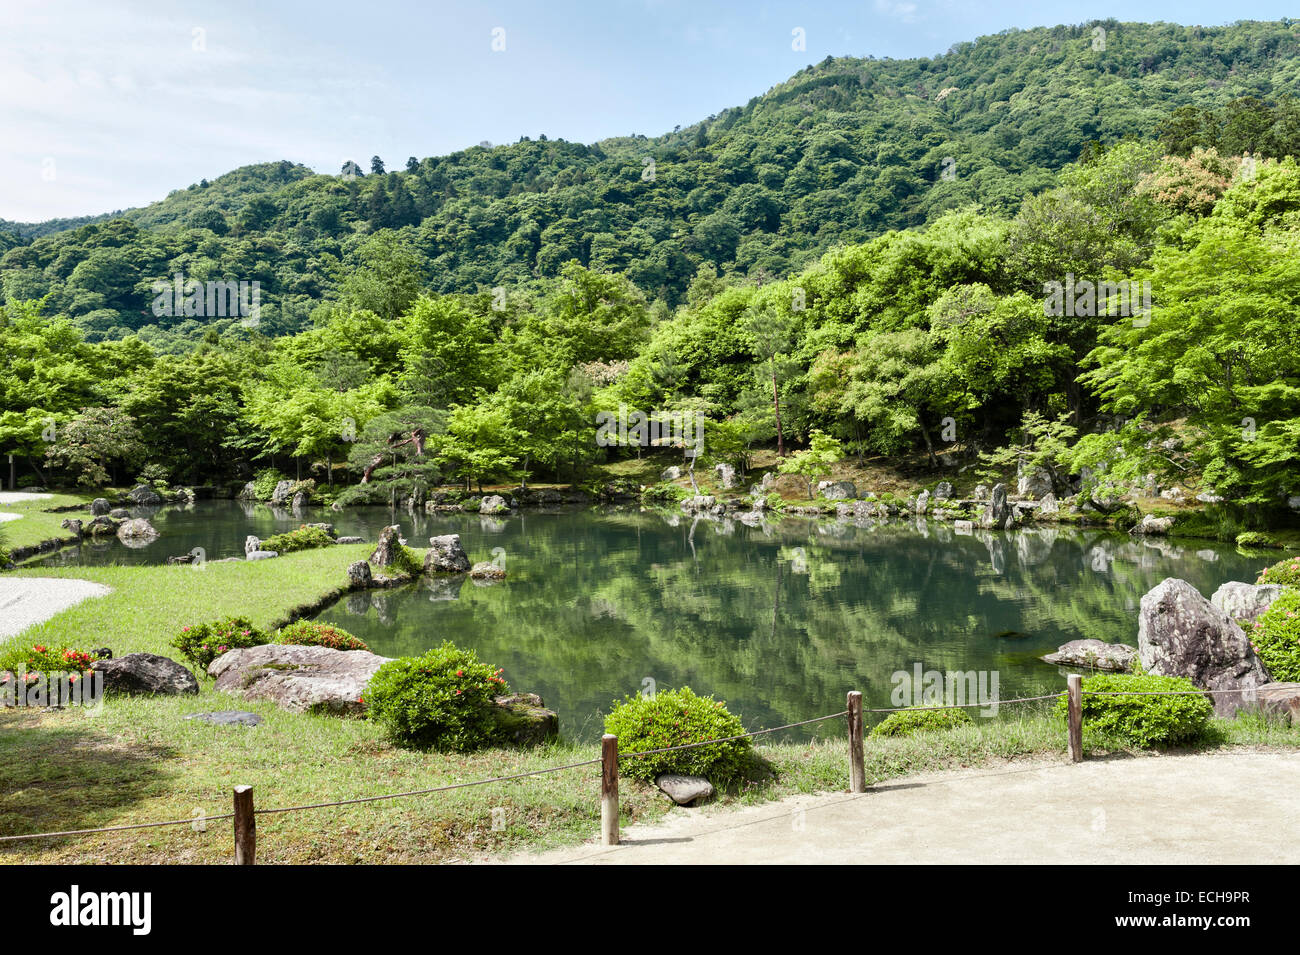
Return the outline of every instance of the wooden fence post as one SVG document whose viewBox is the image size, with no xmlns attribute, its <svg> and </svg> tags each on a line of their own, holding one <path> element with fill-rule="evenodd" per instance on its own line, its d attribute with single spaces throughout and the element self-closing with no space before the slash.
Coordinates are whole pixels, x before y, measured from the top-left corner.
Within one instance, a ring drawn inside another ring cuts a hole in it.
<svg viewBox="0 0 1300 955">
<path fill-rule="evenodd" d="M 601 813 L 602 845 L 615 845 L 619 844 L 618 743 L 617 735 L 605 734 L 602 739 Z"/>
<path fill-rule="evenodd" d="M 850 691 L 847 696 L 847 709 L 850 759 L 850 791 L 854 793 L 864 793 L 866 789 L 864 758 L 864 733 L 862 695 L 860 691 Z"/>
<path fill-rule="evenodd" d="M 235 865 L 253 865 L 255 861 L 256 829 L 252 786 L 240 785 L 234 788 L 233 803 L 234 814 L 233 825 L 235 844 Z"/>
<path fill-rule="evenodd" d="M 1082 730 L 1082 694 L 1081 685 L 1082 677 L 1078 674 L 1068 674 L 1067 678 L 1068 704 L 1068 737 L 1070 760 L 1076 763 L 1083 761 Z"/>
</svg>

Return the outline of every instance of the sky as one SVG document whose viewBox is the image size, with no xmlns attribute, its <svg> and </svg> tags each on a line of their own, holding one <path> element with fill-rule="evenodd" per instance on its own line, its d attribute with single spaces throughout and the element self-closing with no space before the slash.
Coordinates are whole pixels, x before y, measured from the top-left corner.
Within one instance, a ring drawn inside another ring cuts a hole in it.
<svg viewBox="0 0 1300 955">
<path fill-rule="evenodd" d="M 1151 2 L 962 2 L 958 0 L 823 0 L 818 3 L 692 0 L 499 0 L 495 2 L 235 0 L 167 3 L 124 0 L 0 0 L 0 218 L 24 222 L 113 211 L 159 200 L 169 192 L 248 164 L 285 159 L 333 174 L 350 158 L 367 168 L 374 154 L 396 169 L 410 156 L 443 155 L 483 141 L 506 143 L 540 135 L 582 142 L 635 133 L 655 136 L 745 102 L 827 55 L 910 57 L 939 55 L 956 43 L 999 31 L 1107 18 L 1216 25 L 1241 19 L 1274 20 L 1297 12 L 1274 0 Z"/>
</svg>

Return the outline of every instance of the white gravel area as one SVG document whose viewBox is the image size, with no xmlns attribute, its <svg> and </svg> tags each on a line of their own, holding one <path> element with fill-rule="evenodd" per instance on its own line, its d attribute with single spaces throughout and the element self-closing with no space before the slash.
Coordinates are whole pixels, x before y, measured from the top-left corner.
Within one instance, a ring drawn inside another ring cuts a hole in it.
<svg viewBox="0 0 1300 955">
<path fill-rule="evenodd" d="M 0 512 L 0 523 L 20 519 L 23 515 L 17 513 L 7 512 Z"/>
<path fill-rule="evenodd" d="M 50 499 L 53 495 L 46 493 L 16 492 L 0 492 L 0 505 L 19 503 L 29 501 Z"/>
<path fill-rule="evenodd" d="M 65 578 L 28 578 L 0 577 L 0 639 L 14 637 L 29 627 L 42 622 L 88 598 L 102 596 L 111 592 L 111 588 L 91 581 Z"/>
</svg>

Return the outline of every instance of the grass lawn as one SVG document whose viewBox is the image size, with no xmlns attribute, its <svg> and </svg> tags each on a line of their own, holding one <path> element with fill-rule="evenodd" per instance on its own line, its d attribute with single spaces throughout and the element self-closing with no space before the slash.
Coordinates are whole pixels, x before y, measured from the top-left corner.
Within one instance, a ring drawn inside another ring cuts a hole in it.
<svg viewBox="0 0 1300 955">
<path fill-rule="evenodd" d="M 217 694 L 205 677 L 199 696 L 112 699 L 96 713 L 72 708 L 64 711 L 0 710 L 0 759 L 7 768 L 0 796 L 0 834 L 76 829 L 175 819 L 195 819 L 192 825 L 0 844 L 0 861 L 13 862 L 226 863 L 233 857 L 229 820 L 202 823 L 203 817 L 229 812 L 232 786 L 252 784 L 257 807 L 265 809 L 420 789 L 595 759 L 597 745 L 561 742 L 536 750 L 495 749 L 468 755 L 410 751 L 389 745 L 376 725 L 363 720 L 291 714 L 268 704 Z M 258 819 L 258 860 L 267 863 L 437 862 L 574 843 L 597 834 L 599 823 L 599 765 L 471 789 L 360 805 L 263 816 Z M 180 626 L 239 612 L 266 629 L 343 585 L 347 564 L 365 557 L 371 545 L 359 543 L 297 553 L 267 561 L 168 567 L 22 568 L 16 575 L 77 577 L 107 584 L 114 592 L 85 602 L 20 635 L 19 642 L 112 648 L 116 655 L 142 650 L 177 657 L 167 643 Z M 871 782 L 918 772 L 976 766 L 1029 757 L 1065 759 L 1065 727 L 1050 714 L 1007 707 L 1001 717 L 946 731 L 899 738 L 867 738 L 867 776 Z M 762 759 L 744 785 L 719 797 L 723 804 L 745 804 L 801 793 L 847 790 L 847 748 L 843 724 L 837 720 L 822 724 L 823 739 L 804 744 L 764 740 L 755 750 Z M 1239 746 L 1300 747 L 1300 729 L 1245 720 L 1219 723 L 1219 737 L 1206 748 Z M 625 778 L 621 786 L 624 825 L 675 811 L 655 788 Z M 216 726 L 183 719 L 188 714 L 225 709 L 251 710 L 265 719 L 258 727 Z"/>
<path fill-rule="evenodd" d="M 0 523 L 0 541 L 11 550 L 38 544 L 45 540 L 57 538 L 71 541 L 75 539 L 68 530 L 60 526 L 63 520 L 69 518 L 90 519 L 89 506 L 96 494 L 85 493 L 52 492 L 49 498 L 0 505 L 0 512 L 22 514 L 22 518 Z M 82 505 L 85 511 L 47 513 L 48 508 Z"/>
</svg>

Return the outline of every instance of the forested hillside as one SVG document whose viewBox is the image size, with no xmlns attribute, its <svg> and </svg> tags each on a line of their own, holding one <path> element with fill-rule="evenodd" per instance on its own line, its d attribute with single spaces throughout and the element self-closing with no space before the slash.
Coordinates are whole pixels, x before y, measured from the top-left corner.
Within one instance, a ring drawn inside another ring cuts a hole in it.
<svg viewBox="0 0 1300 955">
<path fill-rule="evenodd" d="M 113 220 L 43 236 L 40 225 L 0 240 L 0 289 L 3 302 L 49 297 L 46 311 L 69 316 L 91 341 L 138 332 L 168 352 L 197 343 L 211 316 L 154 316 L 152 283 L 173 277 L 259 281 L 262 331 L 275 336 L 303 329 L 319 302 L 339 300 L 392 317 L 391 305 L 366 294 L 373 273 L 436 292 L 471 292 L 556 277 L 567 261 L 625 275 L 649 298 L 677 307 L 701 264 L 758 282 L 787 277 L 838 243 L 863 241 L 893 229 L 915 227 L 975 202 L 988 214 L 1011 216 L 1025 197 L 1053 185 L 1056 172 L 1096 142 L 1155 138 L 1176 109 L 1182 135 L 1209 110 L 1233 108 L 1245 118 L 1228 118 L 1226 153 L 1237 154 L 1262 134 L 1273 139 L 1268 155 L 1289 154 L 1300 131 L 1300 112 L 1285 97 L 1296 88 L 1300 24 L 1252 23 L 1218 29 L 1102 22 L 1096 24 L 1009 32 L 958 45 L 943 56 L 918 60 L 830 59 L 809 67 L 760 97 L 657 138 L 628 137 L 584 145 L 540 138 L 426 159 L 389 157 L 391 169 L 360 155 L 355 175 L 319 175 L 286 161 L 247 167 L 195 185 Z"/>
<path fill-rule="evenodd" d="M 581 480 L 593 463 L 642 452 L 598 445 L 595 414 L 624 407 L 705 417 L 705 462 L 744 465 L 755 447 L 779 443 L 783 450 L 831 436 L 859 454 L 925 455 L 935 468 L 1044 469 L 1062 490 L 1078 474 L 1087 486 L 1183 483 L 1266 513 L 1300 493 L 1300 351 L 1294 319 L 1300 299 L 1300 109 L 1295 101 L 1300 25 L 1286 22 L 1211 29 L 1105 23 L 1104 51 L 1092 26 L 1012 32 L 963 45 L 932 61 L 830 60 L 747 104 L 657 139 L 612 140 L 589 146 L 539 140 L 410 162 L 406 171 L 324 176 L 285 162 L 245 168 L 115 219 L 16 245 L 2 256 L 0 448 L 89 485 L 130 473 L 146 459 L 166 479 L 208 483 L 278 467 L 328 485 L 344 460 L 351 480 L 373 466 L 375 482 L 347 492 L 354 500 L 413 494 L 440 481 Z M 179 273 L 187 280 L 260 280 L 264 295 L 259 319 L 155 315 L 153 283 Z M 419 429 L 428 441 L 393 448 L 390 437 Z"/>
</svg>

